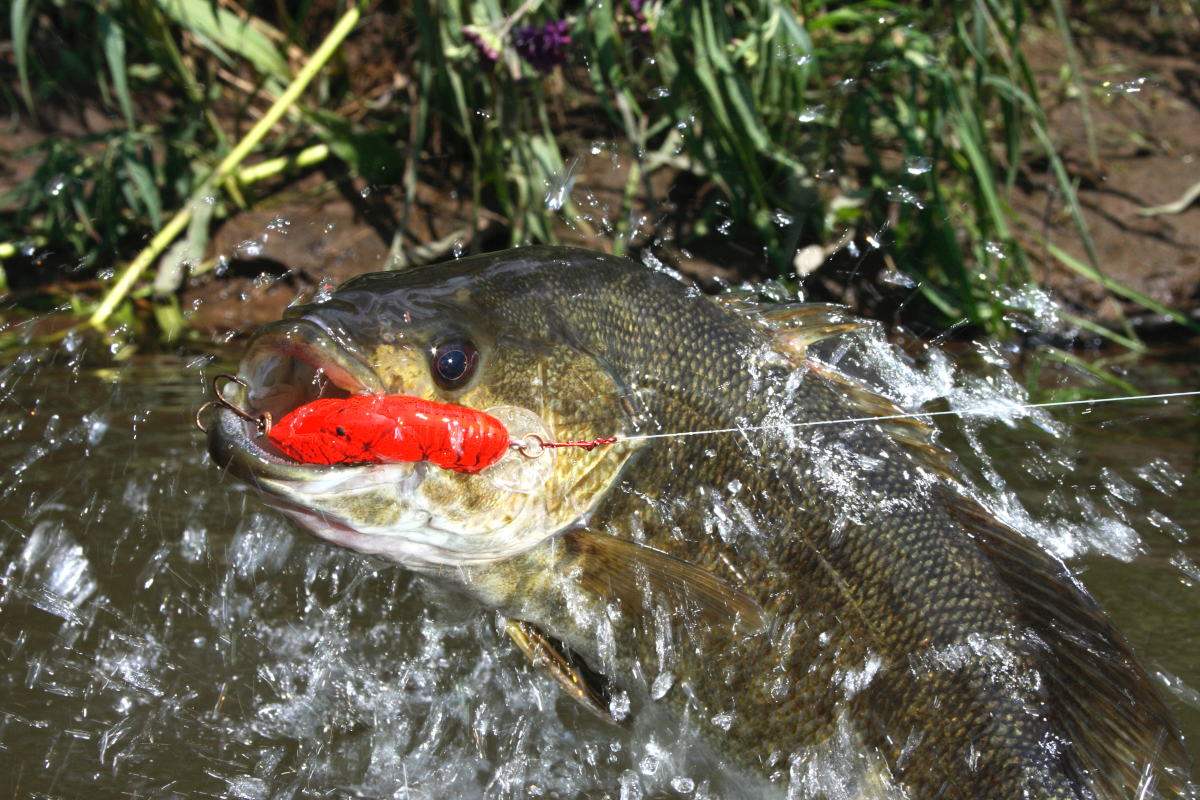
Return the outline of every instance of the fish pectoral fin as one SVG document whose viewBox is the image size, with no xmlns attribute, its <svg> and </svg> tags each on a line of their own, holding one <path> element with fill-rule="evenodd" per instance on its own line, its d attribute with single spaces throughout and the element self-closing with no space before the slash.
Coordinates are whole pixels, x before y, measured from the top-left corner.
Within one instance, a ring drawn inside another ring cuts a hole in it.
<svg viewBox="0 0 1200 800">
<path fill-rule="evenodd" d="M 506 630 L 511 639 L 534 666 L 553 677 L 569 696 L 590 712 L 607 722 L 617 724 L 609 710 L 610 694 L 604 678 L 591 671 L 578 659 L 573 657 L 569 650 L 563 643 L 551 638 L 536 626 L 523 620 L 507 619 Z"/>
<path fill-rule="evenodd" d="M 563 540 L 570 569 L 578 570 L 578 580 L 583 588 L 610 601 L 616 600 L 625 614 L 648 611 L 651 603 L 665 606 L 672 619 L 689 615 L 700 622 L 730 634 L 751 635 L 767 630 L 767 614 L 753 598 L 703 568 L 665 552 L 624 539 L 589 530 L 576 530 L 563 535 Z"/>
</svg>

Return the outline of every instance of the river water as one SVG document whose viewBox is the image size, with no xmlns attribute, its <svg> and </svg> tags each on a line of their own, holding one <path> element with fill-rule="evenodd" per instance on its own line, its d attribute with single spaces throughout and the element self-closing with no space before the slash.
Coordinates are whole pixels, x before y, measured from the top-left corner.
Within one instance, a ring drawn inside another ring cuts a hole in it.
<svg viewBox="0 0 1200 800">
<path fill-rule="evenodd" d="M 309 540 L 210 464 L 191 416 L 207 396 L 207 378 L 236 362 L 237 353 L 148 356 L 113 362 L 97 343 L 71 339 L 58 346 L 25 350 L 0 370 L 0 797 L 490 797 L 742 797 L 754 794 L 685 730 L 643 708 L 625 728 L 612 728 L 584 713 L 527 664 L 487 612 L 403 572 Z M 926 359 L 913 400 L 976 410 L 977 417 L 939 417 L 939 426 L 994 509 L 1066 558 L 1142 655 L 1193 743 L 1200 736 L 1200 496 L 1197 480 L 1200 433 L 1195 403 L 1183 401 L 1077 406 L 1038 412 L 1014 412 L 1013 354 L 982 346 Z M 1178 391 L 1193 365 L 1161 363 L 1135 370 L 1130 379 L 1150 391 Z M 1082 385 L 1084 378 L 1059 373 L 1046 379 Z"/>
</svg>

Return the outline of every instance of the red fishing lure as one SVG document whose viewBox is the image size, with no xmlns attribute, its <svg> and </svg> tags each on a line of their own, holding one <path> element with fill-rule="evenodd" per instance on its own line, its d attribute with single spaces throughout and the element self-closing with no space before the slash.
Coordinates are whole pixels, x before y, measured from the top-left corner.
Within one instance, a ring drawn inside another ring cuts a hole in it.
<svg viewBox="0 0 1200 800">
<path fill-rule="evenodd" d="M 318 399 L 294 410 L 269 428 L 267 439 L 287 456 L 304 463 L 339 464 L 429 461 L 437 466 L 467 474 L 474 474 L 500 460 L 512 443 L 509 433 L 499 420 L 483 412 L 455 405 L 437 403 L 403 395 Z"/>
</svg>

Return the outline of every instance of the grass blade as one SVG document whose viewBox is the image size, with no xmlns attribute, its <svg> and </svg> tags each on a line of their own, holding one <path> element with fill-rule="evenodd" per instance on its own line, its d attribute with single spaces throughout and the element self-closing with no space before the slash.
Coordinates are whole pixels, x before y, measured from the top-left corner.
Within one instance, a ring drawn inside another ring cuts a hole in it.
<svg viewBox="0 0 1200 800">
<path fill-rule="evenodd" d="M 135 130 L 135 121 L 126 70 L 126 49 L 123 29 L 109 15 L 101 13 L 100 18 L 101 38 L 116 94 L 129 130 Z"/>
<path fill-rule="evenodd" d="M 1158 314 L 1166 316 L 1196 332 L 1200 332 L 1200 325 L 1190 320 L 1183 313 L 1171 309 L 1155 301 L 1146 295 L 1121 283 L 1073 257 L 1053 244 L 1046 242 L 1045 246 L 1050 254 L 1061 263 L 1081 275 L 1102 285 L 1110 291 L 1136 303 Z"/>
<path fill-rule="evenodd" d="M 231 12 L 205 0 L 159 0 L 159 4 L 171 18 L 197 36 L 200 41 L 209 41 L 244 58 L 252 64 L 259 73 L 286 82 L 292 78 L 286 61 L 269 38 Z"/>
<path fill-rule="evenodd" d="M 36 123 L 38 118 L 34 104 L 29 81 L 28 56 L 29 35 L 33 18 L 33 9 L 29 0 L 13 0 L 10 10 L 10 19 L 13 41 L 13 48 L 17 63 L 20 86 L 23 98 L 32 119 Z"/>
<path fill-rule="evenodd" d="M 162 206 L 161 197 L 151 172 L 144 164 L 139 161 L 130 147 L 124 154 L 123 159 L 126 172 L 146 207 L 150 220 L 152 229 L 156 231 L 162 227 Z"/>
</svg>

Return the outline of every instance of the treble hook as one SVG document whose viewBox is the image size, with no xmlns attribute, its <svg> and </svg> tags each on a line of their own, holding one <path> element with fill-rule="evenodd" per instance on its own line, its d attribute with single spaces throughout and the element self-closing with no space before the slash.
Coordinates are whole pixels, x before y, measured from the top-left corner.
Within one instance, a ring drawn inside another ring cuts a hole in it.
<svg viewBox="0 0 1200 800">
<path fill-rule="evenodd" d="M 207 435 L 208 431 L 201 422 L 202 413 L 210 406 L 219 406 L 228 410 L 244 420 L 255 423 L 258 438 L 267 435 L 272 427 L 272 416 L 268 411 L 259 417 L 254 417 L 231 403 L 222 395 L 218 383 L 219 379 L 224 378 L 248 388 L 246 383 L 234 375 L 227 373 L 219 373 L 212 380 L 213 392 L 217 399 L 205 403 L 196 411 L 195 422 L 197 427 Z"/>
</svg>

